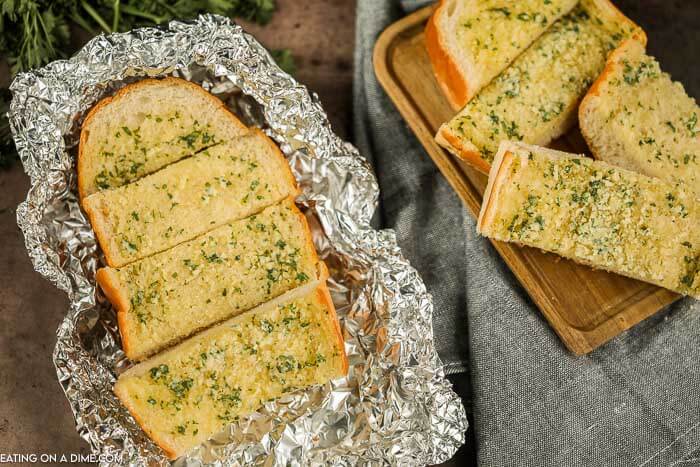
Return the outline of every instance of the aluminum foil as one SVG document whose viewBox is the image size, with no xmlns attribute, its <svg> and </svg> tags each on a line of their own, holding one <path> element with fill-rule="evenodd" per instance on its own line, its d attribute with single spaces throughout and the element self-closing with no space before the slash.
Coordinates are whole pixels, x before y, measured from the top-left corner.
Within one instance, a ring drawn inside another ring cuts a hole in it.
<svg viewBox="0 0 700 467">
<path fill-rule="evenodd" d="M 279 68 L 256 40 L 225 18 L 208 15 L 189 23 L 173 22 L 165 29 L 150 28 L 95 38 L 70 60 L 56 61 L 34 72 L 21 74 L 13 81 L 10 120 L 17 148 L 32 185 L 25 201 L 18 207 L 17 218 L 35 269 L 69 295 L 71 305 L 57 332 L 54 360 L 57 374 L 75 416 L 78 432 L 107 465 L 169 465 L 157 446 L 149 440 L 111 391 L 116 376 L 130 364 L 121 350 L 114 312 L 95 284 L 94 273 L 103 260 L 94 235 L 76 197 L 75 157 L 81 120 L 94 103 L 128 83 L 146 76 L 177 75 L 198 83 L 225 100 L 246 123 L 261 126 L 282 147 L 304 192 L 298 200 L 311 221 L 316 246 L 332 271 L 330 284 L 345 339 L 350 365 L 348 377 L 291 394 L 268 404 L 174 463 L 179 466 L 260 464 L 273 465 L 429 464 L 447 460 L 463 442 L 467 424 L 464 408 L 444 375 L 434 344 L 432 328 L 432 301 L 420 277 L 401 254 L 392 231 L 376 231 L 369 225 L 378 197 L 377 181 L 356 149 L 335 136 L 316 97 Z"/>
</svg>

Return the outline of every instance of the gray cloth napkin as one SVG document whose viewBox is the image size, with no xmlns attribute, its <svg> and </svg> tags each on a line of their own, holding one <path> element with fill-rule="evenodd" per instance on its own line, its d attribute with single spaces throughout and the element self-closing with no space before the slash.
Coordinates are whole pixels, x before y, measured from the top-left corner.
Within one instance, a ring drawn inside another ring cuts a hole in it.
<svg viewBox="0 0 700 467">
<path fill-rule="evenodd" d="M 471 382 L 474 438 L 480 466 L 522 465 L 527 466 L 700 466 L 700 302 L 687 299 L 638 325 L 586 357 L 576 357 L 567 351 L 490 245 L 476 234 L 474 221 L 423 150 L 375 79 L 371 54 L 377 38 L 387 25 L 426 1 L 357 0 L 354 113 L 356 145 L 374 166 L 382 191 L 377 223 L 395 230 L 403 251 L 422 275 L 435 301 L 434 330 L 438 348 L 448 374 L 468 370 Z M 691 95 L 699 95 L 700 77 L 696 56 L 700 2 L 634 1 L 617 1 L 622 10 L 645 27 L 650 39 L 650 51 L 674 77 L 684 82 Z"/>
</svg>

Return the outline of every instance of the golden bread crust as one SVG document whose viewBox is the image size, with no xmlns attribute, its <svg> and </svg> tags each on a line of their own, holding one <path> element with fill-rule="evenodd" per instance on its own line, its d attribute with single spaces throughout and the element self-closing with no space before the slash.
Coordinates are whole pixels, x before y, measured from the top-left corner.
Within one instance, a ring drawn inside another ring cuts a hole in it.
<svg viewBox="0 0 700 467">
<path fill-rule="evenodd" d="M 108 266 L 116 267 L 124 261 L 121 255 L 115 245 L 109 232 L 110 228 L 108 220 L 103 211 L 104 207 L 98 194 L 96 193 L 97 196 L 89 196 L 82 201 L 82 206 L 87 215 L 94 232 L 105 256 L 105 260 Z"/>
<path fill-rule="evenodd" d="M 440 129 L 436 137 L 436 141 L 442 146 L 446 146 L 450 147 L 451 151 L 461 159 L 469 164 L 481 173 L 488 174 L 491 166 L 487 161 L 483 159 L 479 151 L 475 151 L 472 147 L 465 146 L 465 141 L 452 133 L 447 125 L 443 125 Z"/>
<path fill-rule="evenodd" d="M 169 445 L 166 439 L 160 437 L 157 433 L 148 427 L 149 426 L 139 414 L 127 391 L 123 390 L 119 380 L 118 379 L 114 386 L 113 391 L 127 409 L 134 420 L 154 443 L 162 449 L 168 459 L 173 460 L 180 456 L 178 456 L 174 447 Z"/>
<path fill-rule="evenodd" d="M 349 364 L 347 356 L 344 350 L 344 340 L 334 305 L 329 291 L 326 282 L 323 282 L 318 288 L 316 292 L 319 300 L 329 311 L 329 318 L 331 322 L 331 331 L 335 336 L 338 342 L 338 346 L 341 350 L 342 364 L 342 370 L 343 375 L 346 375 L 349 367 Z"/>
<path fill-rule="evenodd" d="M 87 177 L 85 168 L 89 162 L 88 157 L 84 151 L 90 131 L 90 127 L 94 119 L 98 117 L 101 111 L 111 104 L 116 102 L 134 92 L 153 86 L 162 86 L 164 83 L 169 86 L 187 87 L 195 93 L 209 101 L 217 108 L 224 111 L 224 115 L 228 117 L 232 125 L 244 130 L 246 126 L 232 113 L 228 109 L 222 101 L 198 85 L 183 79 L 175 77 L 166 77 L 162 78 L 147 78 L 127 85 L 117 91 L 114 95 L 103 98 L 89 111 L 82 124 L 79 142 L 77 165 L 79 199 L 82 200 L 89 195 L 88 190 L 91 181 Z"/>
<path fill-rule="evenodd" d="M 602 87 L 608 80 L 608 77 L 615 72 L 616 66 L 619 59 L 633 42 L 640 42 L 644 47 L 646 40 L 646 34 L 644 37 L 644 43 L 635 37 L 624 40 L 609 56 L 603 70 L 582 100 L 578 110 L 578 118 L 580 123 L 585 119 L 585 115 L 593 103 L 594 99 L 600 96 Z M 592 155 L 596 159 L 600 159 L 599 155 L 595 152 L 594 147 L 589 143 L 592 136 L 588 132 L 588 126 L 579 124 L 582 135 L 587 142 Z"/>
<path fill-rule="evenodd" d="M 288 162 L 278 145 L 260 129 L 256 127 L 251 127 L 249 131 L 260 135 L 276 155 L 276 162 L 278 163 L 280 171 L 280 175 L 288 181 L 289 185 L 295 188 L 294 198 L 301 193 L 298 183 L 292 172 Z"/>
<path fill-rule="evenodd" d="M 439 4 L 428 21 L 425 31 L 425 42 L 427 51 L 431 61 L 434 74 L 438 83 L 448 100 L 454 110 L 459 110 L 471 99 L 468 83 L 444 45 L 440 31 L 437 25 L 437 19 L 445 6 L 445 0 L 440 0 Z"/>
<path fill-rule="evenodd" d="M 96 273 L 96 281 L 116 311 L 117 318 L 122 344 L 122 349 L 128 358 L 133 359 L 131 342 L 126 331 L 128 324 L 126 316 L 130 308 L 130 302 L 125 293 L 125 290 L 114 270 L 111 268 L 101 268 Z"/>
</svg>

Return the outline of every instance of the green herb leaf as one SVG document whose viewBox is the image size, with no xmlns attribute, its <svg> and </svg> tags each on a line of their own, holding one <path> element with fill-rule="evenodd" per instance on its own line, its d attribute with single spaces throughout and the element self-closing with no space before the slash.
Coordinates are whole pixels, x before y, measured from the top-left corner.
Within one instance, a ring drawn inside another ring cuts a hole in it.
<svg viewBox="0 0 700 467">
<path fill-rule="evenodd" d="M 70 56 L 75 50 L 71 45 L 71 23 L 91 34 L 127 31 L 134 28 L 162 24 L 174 19 L 191 19 L 202 13 L 210 13 L 231 17 L 237 17 L 263 25 L 269 22 L 276 8 L 275 0 L 177 0 L 170 2 L 157 0 L 0 0 L 0 54 L 7 58 L 13 74 L 42 66 L 57 58 Z M 5 115 L 9 107 L 9 92 L 2 88 L 0 98 L 0 168 L 10 167 L 17 158 L 9 127 L 9 123 Z M 295 70 L 293 57 L 287 49 L 272 52 L 283 71 L 291 73 Z"/>
<path fill-rule="evenodd" d="M 275 61 L 282 70 L 291 75 L 293 75 L 296 71 L 296 64 L 293 55 L 289 49 L 278 49 L 270 51 Z"/>
</svg>

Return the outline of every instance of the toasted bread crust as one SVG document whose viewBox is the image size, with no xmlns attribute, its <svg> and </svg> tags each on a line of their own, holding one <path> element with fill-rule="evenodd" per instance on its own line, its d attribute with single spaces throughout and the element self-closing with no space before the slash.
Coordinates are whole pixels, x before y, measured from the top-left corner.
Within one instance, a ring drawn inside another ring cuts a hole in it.
<svg viewBox="0 0 700 467">
<path fill-rule="evenodd" d="M 236 314 L 225 317 L 216 322 L 205 324 L 193 330 L 189 334 L 165 343 L 159 348 L 147 353 L 135 350 L 132 344 L 132 338 L 134 334 L 131 330 L 127 317 L 131 307 L 130 299 L 125 284 L 121 283 L 114 269 L 110 267 L 98 269 L 96 276 L 97 282 L 103 290 L 106 296 L 115 309 L 124 352 L 131 361 L 142 361 L 155 353 L 179 343 L 200 331 L 227 320 Z M 315 280 L 324 282 L 328 277 L 328 271 L 323 262 L 319 258 L 313 242 L 313 236 L 307 218 L 299 209 L 294 202 L 294 198 L 290 196 L 280 202 L 289 206 L 292 215 L 297 216 L 302 232 L 303 242 L 312 259 L 318 266 L 318 276 Z M 248 310 L 240 310 L 238 314 L 246 312 Z"/>
<path fill-rule="evenodd" d="M 344 340 L 338 319 L 335 307 L 334 305 L 326 282 L 325 281 L 318 287 L 316 292 L 321 303 L 322 303 L 328 308 L 329 312 L 328 316 L 331 322 L 331 331 L 337 339 L 339 348 L 344 349 Z M 347 373 L 349 366 L 347 355 L 344 350 L 341 353 L 342 359 L 342 369 L 343 375 L 347 375 Z"/>
<path fill-rule="evenodd" d="M 132 347 L 127 330 L 128 324 L 126 316 L 130 309 L 130 301 L 126 294 L 126 290 L 112 268 L 101 268 L 96 273 L 96 280 L 107 298 L 116 310 L 117 320 L 122 343 L 122 348 L 127 357 L 131 359 Z"/>
<path fill-rule="evenodd" d="M 286 179 L 289 184 L 295 188 L 295 192 L 292 197 L 298 196 L 301 192 L 296 179 L 293 174 L 286 158 L 277 144 L 259 128 L 255 127 L 250 127 L 249 132 L 256 133 L 264 137 L 264 141 L 266 142 L 276 155 L 276 161 L 278 164 L 282 177 Z"/>
<path fill-rule="evenodd" d="M 508 175 L 509 168 L 514 159 L 513 154 L 507 148 L 507 143 L 501 143 L 501 149 L 498 153 L 491 168 L 487 185 L 483 197 L 481 210 L 477 222 L 477 232 L 483 236 L 486 228 L 492 223 L 494 215 L 493 214 L 494 208 L 497 204 L 498 192 Z"/>
<path fill-rule="evenodd" d="M 438 132 L 435 139 L 440 145 L 447 148 L 460 159 L 469 164 L 481 173 L 488 174 L 491 167 L 487 161 L 481 157 L 480 151 L 474 149 L 473 145 L 470 147 L 465 144 L 467 142 L 454 135 L 450 130 L 448 126 L 443 125 Z"/>
<path fill-rule="evenodd" d="M 646 36 L 642 30 L 643 42 L 634 36 L 624 41 L 611 53 L 606 61 L 605 67 L 582 100 L 578 110 L 578 116 L 579 122 L 583 121 L 587 112 L 593 104 L 594 99 L 600 96 L 602 86 L 607 82 L 609 75 L 614 74 L 619 57 L 624 54 L 629 45 L 634 42 L 639 42 L 644 46 L 646 42 Z M 591 142 L 592 135 L 588 133 L 588 126 L 579 124 L 579 126 L 582 134 L 592 154 L 595 159 L 600 159 Z"/>
<path fill-rule="evenodd" d="M 439 4 L 428 21 L 425 31 L 425 40 L 426 48 L 432 64 L 432 69 L 438 83 L 453 109 L 458 110 L 462 108 L 471 98 L 468 83 L 444 45 L 444 41 L 437 24 L 438 18 L 445 6 L 445 0 L 440 0 Z"/>
<path fill-rule="evenodd" d="M 105 256 L 105 260 L 108 266 L 116 267 L 125 261 L 124 260 L 115 245 L 112 238 L 108 232 L 109 228 L 109 223 L 102 210 L 103 208 L 100 198 L 91 198 L 89 197 L 83 200 L 82 206 L 87 215 L 99 244 Z"/>
<path fill-rule="evenodd" d="M 88 113 L 81 127 L 81 132 L 79 142 L 77 165 L 79 199 L 82 201 L 88 195 L 87 191 L 90 183 L 84 170 L 87 163 L 87 156 L 84 151 L 89 135 L 92 120 L 96 118 L 102 110 L 112 103 L 115 103 L 129 94 L 147 87 L 156 86 L 166 85 L 187 87 L 191 90 L 213 103 L 218 108 L 224 111 L 226 116 L 230 119 L 231 124 L 243 130 L 247 127 L 232 113 L 228 109 L 222 101 L 198 85 L 183 79 L 175 77 L 165 77 L 163 78 L 146 78 L 125 86 L 117 91 L 114 95 L 106 97 L 99 101 Z"/>
<path fill-rule="evenodd" d="M 150 429 L 144 419 L 138 413 L 127 391 L 123 391 L 119 380 L 118 379 L 114 386 L 113 391 L 122 403 L 127 409 L 136 422 L 152 441 L 161 448 L 168 459 L 173 460 L 179 457 L 176 452 L 174 447 L 169 445 L 165 439 L 159 437 L 157 433 Z"/>
</svg>

